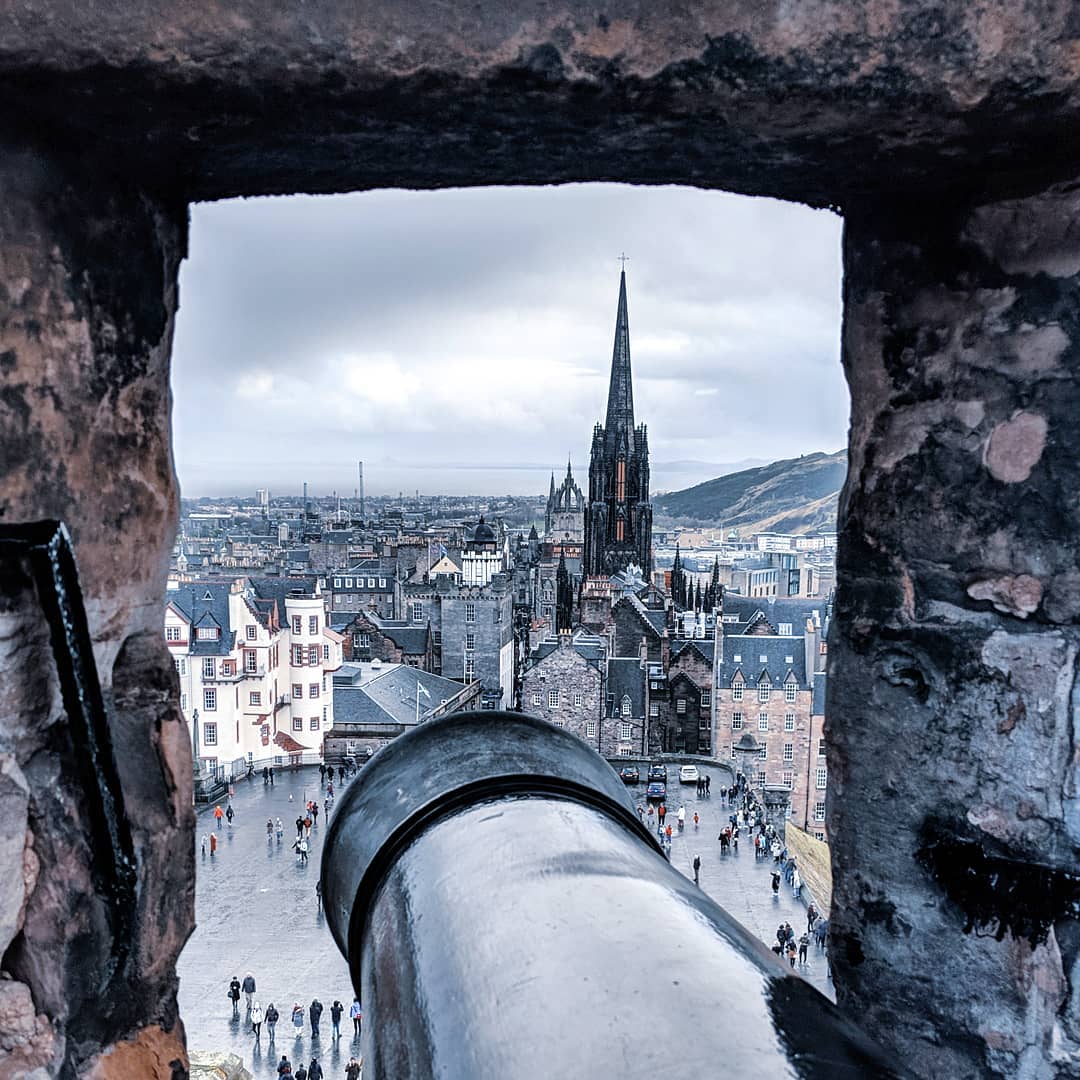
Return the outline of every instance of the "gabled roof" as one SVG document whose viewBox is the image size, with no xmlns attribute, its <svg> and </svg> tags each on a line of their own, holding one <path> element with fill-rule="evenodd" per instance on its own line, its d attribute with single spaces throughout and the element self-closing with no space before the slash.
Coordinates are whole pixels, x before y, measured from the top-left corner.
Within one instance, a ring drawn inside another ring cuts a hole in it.
<svg viewBox="0 0 1080 1080">
<path fill-rule="evenodd" d="M 175 590 L 170 590 L 166 597 L 166 604 L 171 605 L 196 629 L 200 627 L 216 627 L 221 631 L 217 640 L 198 640 L 194 630 L 189 648 L 192 655 L 203 656 L 228 655 L 233 649 L 236 635 L 230 623 L 229 601 L 232 585 L 232 581 L 194 581 L 181 583 Z"/>
<path fill-rule="evenodd" d="M 667 620 L 666 613 L 662 610 L 646 608 L 637 597 L 631 594 L 623 596 L 613 607 L 613 612 L 622 606 L 634 612 L 644 629 L 656 637 L 660 637 L 665 629 Z"/>
<path fill-rule="evenodd" d="M 639 720 L 645 717 L 645 694 L 646 672 L 639 658 L 625 658 L 613 657 L 608 660 L 607 692 L 608 696 L 607 715 L 614 717 L 621 715 L 621 704 L 624 696 L 629 696 L 631 703 L 631 717 Z"/>
<path fill-rule="evenodd" d="M 465 684 L 401 664 L 394 664 L 373 672 L 362 682 L 342 685 L 335 679 L 333 687 L 335 726 L 353 724 L 392 724 L 413 726 L 417 719 L 417 702 L 421 721 L 434 709 L 463 691 Z"/>
<path fill-rule="evenodd" d="M 804 643 L 803 638 L 750 635 L 724 635 L 723 655 L 717 666 L 717 686 L 729 685 L 736 672 L 741 671 L 744 681 L 751 686 L 767 677 L 772 687 L 780 687 L 793 675 L 801 688 L 809 688 L 806 672 Z"/>
<path fill-rule="evenodd" d="M 686 651 L 691 650 L 696 652 L 711 665 L 714 661 L 715 651 L 715 638 L 709 638 L 705 639 L 696 638 L 692 639 L 678 639 L 672 645 L 670 654 L 672 661 Z"/>
</svg>

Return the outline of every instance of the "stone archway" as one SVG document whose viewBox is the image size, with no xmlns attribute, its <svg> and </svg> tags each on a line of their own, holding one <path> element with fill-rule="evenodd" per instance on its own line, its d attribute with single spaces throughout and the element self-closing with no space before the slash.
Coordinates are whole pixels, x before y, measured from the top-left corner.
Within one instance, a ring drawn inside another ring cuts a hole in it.
<svg viewBox="0 0 1080 1080">
<path fill-rule="evenodd" d="M 157 612 L 177 509 L 169 439 L 169 352 L 189 201 L 247 194 L 602 179 L 699 185 L 836 207 L 846 215 L 844 361 L 852 391 L 851 466 L 842 506 L 838 606 L 829 649 L 837 996 L 923 1075 L 1046 1075 L 1080 1044 L 1076 924 L 1065 903 L 1080 844 L 1072 686 L 1078 647 L 1077 470 L 1069 439 L 1079 403 L 1076 338 L 1078 89 L 1073 4 L 990 3 L 969 10 L 918 0 L 889 4 L 831 0 L 772 6 L 746 0 L 691 11 L 628 1 L 599 13 L 593 5 L 391 3 L 361 12 L 343 0 L 295 7 L 250 0 L 229 13 L 201 0 L 165 9 L 146 0 L 108 7 L 38 0 L 11 13 L 0 52 L 6 123 L 0 169 L 0 522 L 63 519 L 72 533 L 139 864 L 132 994 L 119 1002 L 80 997 L 78 1025 L 67 997 L 80 961 L 43 905 L 87 854 L 74 842 L 69 866 L 48 857 L 24 879 L 25 846 L 7 853 L 3 876 L 26 881 L 28 903 L 14 903 L 6 963 L 32 991 L 37 1019 L 20 1006 L 22 1048 L 72 1075 L 98 1060 L 101 1075 L 166 1075 L 181 1046 L 172 963 L 191 926 L 189 763 Z M 4 732 L 12 769 L 42 768 L 65 721 L 52 675 L 15 662 L 41 631 L 23 622 L 5 641 Z M 974 897 L 945 872 L 940 852 L 1056 885 L 1024 900 L 1028 918 L 993 893 Z M 58 850 L 57 822 L 40 812 L 29 784 L 27 842 L 38 855 Z M 106 934 L 87 905 L 86 934 Z M 1003 939 L 964 931 L 1004 925 Z"/>
</svg>

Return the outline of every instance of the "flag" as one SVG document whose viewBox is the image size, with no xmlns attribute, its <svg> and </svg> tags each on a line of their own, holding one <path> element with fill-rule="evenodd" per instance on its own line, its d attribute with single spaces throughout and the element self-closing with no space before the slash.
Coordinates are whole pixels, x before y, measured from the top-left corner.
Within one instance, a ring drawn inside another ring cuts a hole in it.
<svg viewBox="0 0 1080 1080">
<path fill-rule="evenodd" d="M 418 682 L 417 685 L 418 693 L 423 695 L 425 697 L 430 699 L 431 695 L 423 686 L 423 685 Z"/>
</svg>

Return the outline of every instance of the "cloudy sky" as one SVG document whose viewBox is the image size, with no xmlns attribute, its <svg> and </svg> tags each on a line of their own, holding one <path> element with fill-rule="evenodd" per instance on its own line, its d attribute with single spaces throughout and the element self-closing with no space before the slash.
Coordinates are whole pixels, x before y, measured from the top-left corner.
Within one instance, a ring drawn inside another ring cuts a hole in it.
<svg viewBox="0 0 1080 1080">
<path fill-rule="evenodd" d="M 648 423 L 655 490 L 671 490 L 716 475 L 716 465 L 839 449 L 845 442 L 848 406 L 840 365 L 840 218 L 779 202 L 695 190 L 596 184 L 543 188 L 360 193 L 346 196 L 237 200 L 194 207 L 189 256 L 183 267 L 174 353 L 174 422 L 177 469 L 186 495 L 242 493 L 264 486 L 286 495 L 308 480 L 313 492 L 352 494 L 362 458 L 368 492 L 526 493 L 546 491 L 549 470 L 563 471 L 569 453 L 583 483 L 592 428 L 604 413 L 618 288 L 619 254 L 626 251 L 635 405 L 638 421 Z"/>
</svg>

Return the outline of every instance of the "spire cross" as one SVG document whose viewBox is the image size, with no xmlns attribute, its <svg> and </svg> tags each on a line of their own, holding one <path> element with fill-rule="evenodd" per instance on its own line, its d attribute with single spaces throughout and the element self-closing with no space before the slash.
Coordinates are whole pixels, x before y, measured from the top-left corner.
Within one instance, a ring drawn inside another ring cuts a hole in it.
<svg viewBox="0 0 1080 1080">
<path fill-rule="evenodd" d="M 631 259 L 627 256 L 623 252 L 618 258 L 622 266 L 622 270 L 625 271 L 625 263 Z"/>
</svg>

